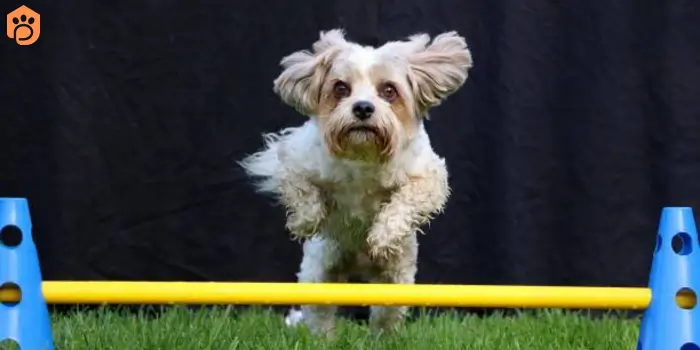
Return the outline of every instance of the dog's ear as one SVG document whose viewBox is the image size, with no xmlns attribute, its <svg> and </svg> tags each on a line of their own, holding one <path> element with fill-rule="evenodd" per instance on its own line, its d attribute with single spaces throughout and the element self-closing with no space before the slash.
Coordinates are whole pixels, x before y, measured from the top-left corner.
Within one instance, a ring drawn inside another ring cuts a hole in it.
<svg viewBox="0 0 700 350">
<path fill-rule="evenodd" d="M 473 65 L 472 57 L 464 38 L 453 31 L 441 34 L 435 37 L 431 44 L 429 35 L 423 34 L 410 37 L 408 42 L 410 49 L 405 54 L 409 67 L 408 78 L 415 97 L 418 112 L 424 116 L 428 109 L 438 105 L 447 97 L 459 89 L 467 79 L 469 70 Z"/>
<path fill-rule="evenodd" d="M 285 103 L 291 106 L 301 113 L 308 116 L 314 114 L 318 105 L 320 96 L 320 90 L 326 75 L 334 59 L 344 46 L 348 44 L 344 37 L 344 32 L 338 28 L 325 32 L 321 32 L 319 40 L 313 44 L 312 51 L 304 50 L 293 53 L 283 58 L 280 63 L 284 70 L 274 81 L 273 90 Z"/>
</svg>

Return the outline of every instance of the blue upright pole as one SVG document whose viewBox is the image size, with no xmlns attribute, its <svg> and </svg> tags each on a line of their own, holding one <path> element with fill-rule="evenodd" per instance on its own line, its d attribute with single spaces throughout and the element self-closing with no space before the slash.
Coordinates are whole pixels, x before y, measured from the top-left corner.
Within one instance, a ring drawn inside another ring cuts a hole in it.
<svg viewBox="0 0 700 350">
<path fill-rule="evenodd" d="M 52 330 L 48 310 L 41 287 L 42 277 L 37 253 L 32 236 L 32 225 L 27 200 L 23 198 L 0 198 L 0 288 L 7 289 L 19 289 L 21 297 L 18 303 L 0 302 L 0 342 L 7 340 L 12 340 L 18 344 L 22 350 L 53 350 Z"/>
<path fill-rule="evenodd" d="M 700 312 L 696 305 L 696 293 L 700 292 L 700 245 L 698 245 L 698 235 L 692 209 L 687 207 L 667 207 L 662 210 L 658 231 L 657 241 L 650 274 L 649 285 L 652 295 L 651 301 L 643 317 L 637 348 L 639 350 L 700 350 Z"/>
</svg>

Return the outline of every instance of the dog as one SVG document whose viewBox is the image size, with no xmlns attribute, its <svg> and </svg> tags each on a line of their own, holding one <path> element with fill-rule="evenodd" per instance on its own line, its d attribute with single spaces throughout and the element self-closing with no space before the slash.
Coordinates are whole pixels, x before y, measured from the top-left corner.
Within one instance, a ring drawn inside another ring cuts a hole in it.
<svg viewBox="0 0 700 350">
<path fill-rule="evenodd" d="M 303 242 L 303 256 L 297 276 L 299 283 L 341 283 L 356 275 L 370 283 L 414 284 L 417 269 L 418 235 L 422 226 L 443 211 L 451 191 L 445 159 L 435 153 L 423 124 L 430 110 L 463 86 L 473 65 L 471 53 L 464 38 L 453 32 L 445 32 L 432 38 L 427 34 L 417 34 L 401 40 L 385 42 L 381 47 L 363 46 L 347 39 L 343 29 L 322 31 L 311 49 L 294 52 L 280 60 L 282 71 L 273 83 L 273 90 L 281 100 L 309 119 L 300 125 L 264 134 L 262 148 L 238 161 L 259 192 L 271 195 L 286 209 L 286 228 L 292 236 Z M 308 305 L 291 309 L 286 320 L 289 325 L 305 324 L 313 333 L 333 336 L 337 307 L 332 305 Z M 409 308 L 402 306 L 370 306 L 369 328 L 380 334 L 397 330 Z"/>
</svg>

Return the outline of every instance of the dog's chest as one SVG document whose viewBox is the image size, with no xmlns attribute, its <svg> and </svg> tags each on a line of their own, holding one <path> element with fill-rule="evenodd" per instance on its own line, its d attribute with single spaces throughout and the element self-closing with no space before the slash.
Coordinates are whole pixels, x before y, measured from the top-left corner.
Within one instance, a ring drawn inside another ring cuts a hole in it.
<svg viewBox="0 0 700 350">
<path fill-rule="evenodd" d="M 383 204 L 389 200 L 393 190 L 382 186 L 379 175 L 375 172 L 359 170 L 355 171 L 345 171 L 335 176 L 332 181 L 324 183 L 324 192 L 327 199 L 328 219 L 328 233 L 340 240 L 354 240 L 358 242 L 363 242 L 376 216 Z"/>
<path fill-rule="evenodd" d="M 368 220 L 374 217 L 381 208 L 382 204 L 388 200 L 391 195 L 391 190 L 381 187 L 378 180 L 369 176 L 357 177 L 331 183 L 326 192 L 330 200 L 329 208 L 334 214 L 338 214 L 350 218 Z"/>
</svg>

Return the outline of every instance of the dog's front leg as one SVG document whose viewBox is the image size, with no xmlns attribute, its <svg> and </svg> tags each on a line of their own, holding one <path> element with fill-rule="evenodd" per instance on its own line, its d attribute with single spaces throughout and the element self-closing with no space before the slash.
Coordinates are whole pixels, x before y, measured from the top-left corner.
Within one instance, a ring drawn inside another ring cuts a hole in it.
<svg viewBox="0 0 700 350">
<path fill-rule="evenodd" d="M 282 178 L 279 182 L 278 191 L 281 203 L 286 207 L 286 212 L 287 218 L 286 227 L 292 235 L 298 238 L 308 238 L 318 233 L 321 225 L 326 216 L 326 212 L 325 201 L 320 188 L 312 183 L 308 178 L 300 175 L 289 175 Z"/>
<path fill-rule="evenodd" d="M 371 280 L 375 283 L 406 284 L 414 284 L 417 267 L 417 242 L 416 231 L 435 214 L 441 211 L 446 202 L 450 192 L 446 172 L 439 172 L 430 176 L 413 179 L 398 189 L 391 197 L 390 201 L 382 207 L 368 236 L 368 243 L 370 255 L 374 261 L 380 268 L 380 273 Z M 397 329 L 409 308 L 404 306 L 372 306 L 370 320 L 372 330 L 377 334 L 393 331 Z"/>
<path fill-rule="evenodd" d="M 401 240 L 401 253 L 395 256 L 391 259 L 378 262 L 379 269 L 376 274 L 371 279 L 371 283 L 398 284 L 411 284 L 415 283 L 415 277 L 417 270 L 417 239 L 416 235 L 408 235 Z M 371 312 L 369 322 L 372 332 L 377 336 L 395 331 L 399 328 L 410 307 L 402 306 L 379 306 L 375 305 L 370 307 Z"/>
<path fill-rule="evenodd" d="M 338 268 L 341 260 L 341 253 L 336 242 L 320 236 L 316 236 L 303 242 L 303 257 L 298 275 L 298 281 L 301 283 L 333 283 L 347 281 L 342 270 Z M 308 326 L 312 333 L 317 334 L 323 334 L 332 339 L 335 335 L 335 316 L 337 309 L 337 305 L 302 305 L 299 315 L 301 321 Z"/>
<path fill-rule="evenodd" d="M 414 177 L 392 194 L 389 202 L 384 205 L 377 215 L 367 238 L 370 255 L 376 261 L 390 260 L 394 257 L 400 256 L 407 236 L 413 235 L 436 214 L 442 211 L 450 193 L 446 171 L 428 174 L 422 177 Z"/>
</svg>

